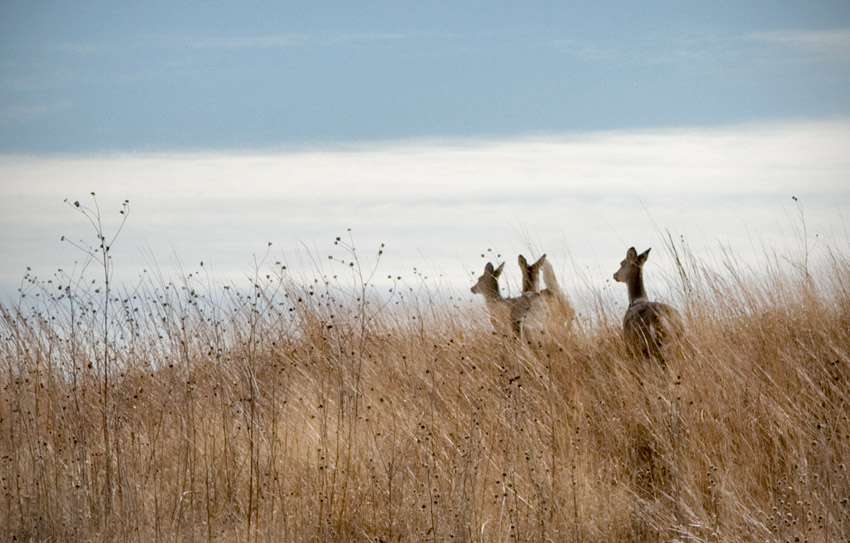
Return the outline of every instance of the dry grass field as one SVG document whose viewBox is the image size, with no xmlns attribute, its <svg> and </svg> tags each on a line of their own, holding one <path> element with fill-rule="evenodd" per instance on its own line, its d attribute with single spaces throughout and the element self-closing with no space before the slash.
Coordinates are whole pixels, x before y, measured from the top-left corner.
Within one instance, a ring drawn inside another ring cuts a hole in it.
<svg viewBox="0 0 850 543">
<path fill-rule="evenodd" d="M 294 541 L 612 542 L 616 541 L 833 542 L 850 539 L 850 261 L 847 251 L 825 248 L 809 261 L 766 254 L 759 270 L 752 270 L 729 255 L 709 265 L 677 242 L 666 247 L 670 268 L 657 263 L 646 279 L 650 293 L 664 291 L 682 313 L 689 333 L 679 355 L 662 370 L 657 364 L 628 357 L 620 335 L 625 286 L 593 287 L 569 334 L 518 341 L 493 334 L 481 298 L 443 292 L 421 276 L 397 283 L 393 293 L 379 292 L 355 249 L 343 241 L 339 277 L 295 278 L 280 264 L 258 266 L 255 280 L 227 287 L 219 285 L 201 267 L 173 282 L 149 271 L 134 285 L 111 286 L 95 273 L 83 277 L 60 273 L 48 280 L 27 276 L 19 299 L 0 305 L 0 531 L 13 541 Z"/>
</svg>

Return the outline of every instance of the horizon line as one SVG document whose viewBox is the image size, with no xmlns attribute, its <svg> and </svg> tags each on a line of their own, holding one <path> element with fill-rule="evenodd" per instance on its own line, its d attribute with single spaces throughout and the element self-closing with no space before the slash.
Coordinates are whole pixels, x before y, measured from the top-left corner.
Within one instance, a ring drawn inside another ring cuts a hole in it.
<svg viewBox="0 0 850 543">
<path fill-rule="evenodd" d="M 382 138 L 307 139 L 300 141 L 283 141 L 253 145 L 174 146 L 170 147 L 140 146 L 133 148 L 95 148 L 83 151 L 0 151 L 0 159 L 6 160 L 37 159 L 81 159 L 187 155 L 191 156 L 216 155 L 245 156 L 336 152 L 340 153 L 370 151 L 395 148 L 428 147 L 432 148 L 451 147 L 471 147 L 517 143 L 557 143 L 574 142 L 579 138 L 590 137 L 595 139 L 631 135 L 658 136 L 686 133 L 716 133 L 728 130 L 759 130 L 800 126 L 835 126 L 846 125 L 850 129 L 850 114 L 837 114 L 821 117 L 799 116 L 701 124 L 668 125 L 566 130 L 528 130 L 509 134 L 485 133 L 460 135 L 438 134 Z"/>
</svg>

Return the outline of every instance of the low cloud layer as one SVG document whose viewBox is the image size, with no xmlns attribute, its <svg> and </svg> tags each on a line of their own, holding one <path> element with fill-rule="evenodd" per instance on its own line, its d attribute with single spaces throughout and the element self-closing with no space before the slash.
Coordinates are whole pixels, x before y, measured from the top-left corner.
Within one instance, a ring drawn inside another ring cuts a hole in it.
<svg viewBox="0 0 850 543">
<path fill-rule="evenodd" d="M 386 245 L 382 274 L 408 274 L 416 267 L 462 290 L 487 259 L 501 258 L 513 263 L 517 252 L 548 253 L 567 283 L 605 282 L 627 247 L 658 245 L 665 229 L 708 251 L 721 242 L 744 254 L 762 251 L 762 245 L 784 248 L 797 242 L 798 202 L 805 214 L 809 233 L 824 239 L 846 238 L 844 219 L 850 212 L 850 124 L 847 120 L 733 126 L 711 129 L 603 132 L 516 139 L 390 142 L 310 149 L 233 153 L 143 154 L 39 158 L 11 156 L 1 157 L 0 248 L 4 255 L 0 276 L 4 294 L 13 291 L 28 265 L 42 277 L 83 257 L 58 239 L 63 235 L 76 239 L 91 239 L 90 225 L 62 200 L 84 200 L 95 191 L 108 228 L 118 223 L 120 203 L 129 198 L 132 214 L 113 255 L 124 278 L 131 278 L 153 260 L 168 274 L 179 261 L 190 267 L 201 261 L 213 265 L 222 280 L 240 280 L 273 241 L 272 257 L 297 265 L 315 266 L 301 254 L 308 246 L 325 259 L 333 252 L 333 239 L 350 229 L 365 256 Z"/>
</svg>

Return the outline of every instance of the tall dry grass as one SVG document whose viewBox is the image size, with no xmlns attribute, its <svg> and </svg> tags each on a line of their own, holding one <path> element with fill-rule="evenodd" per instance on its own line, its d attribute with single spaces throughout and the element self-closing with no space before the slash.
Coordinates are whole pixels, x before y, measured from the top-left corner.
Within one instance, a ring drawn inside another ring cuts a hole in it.
<svg viewBox="0 0 850 543">
<path fill-rule="evenodd" d="M 60 273 L 46 281 L 28 275 L 19 300 L 0 306 L 0 502 L 0 532 L 17 541 L 735 541 L 842 541 L 850 537 L 850 404 L 850 258 L 835 249 L 803 265 L 767 255 L 759 271 L 750 272 L 730 255 L 709 266 L 681 244 L 667 246 L 678 266 L 647 280 L 656 292 L 663 280 L 676 297 L 689 331 L 684 351 L 663 370 L 627 356 L 620 339 L 620 314 L 598 290 L 568 336 L 518 342 L 492 334 L 480 300 L 452 297 L 425 282 L 397 284 L 393 296 L 379 293 L 355 249 L 344 242 L 339 275 L 295 280 L 282 265 L 258 266 L 256 276 L 244 285 L 221 287 L 201 267 L 174 283 L 154 272 L 143 274 L 136 285 L 108 290 L 111 305 L 105 307 L 104 282 Z"/>
</svg>

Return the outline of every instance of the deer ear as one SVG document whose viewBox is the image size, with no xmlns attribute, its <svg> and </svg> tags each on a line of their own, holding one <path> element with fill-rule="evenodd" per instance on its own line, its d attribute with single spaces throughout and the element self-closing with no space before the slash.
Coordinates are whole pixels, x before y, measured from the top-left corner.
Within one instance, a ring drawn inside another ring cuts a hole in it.
<svg viewBox="0 0 850 543">
<path fill-rule="evenodd" d="M 627 254 L 627 259 L 633 261 L 637 261 L 638 256 L 635 248 L 633 247 L 632 247 L 628 249 Z"/>
<path fill-rule="evenodd" d="M 501 263 L 498 268 L 497 267 L 493 273 L 497 278 L 502 272 L 504 267 L 505 262 Z"/>
<path fill-rule="evenodd" d="M 485 266 L 485 272 L 491 273 L 492 274 L 494 270 L 492 263 L 488 262 Z"/>
<path fill-rule="evenodd" d="M 648 258 L 651 248 L 648 248 L 648 249 L 639 255 L 637 257 L 637 262 L 639 265 L 643 265 Z"/>
<path fill-rule="evenodd" d="M 524 256 L 520 254 L 519 256 L 518 254 L 518 262 L 519 266 L 523 268 L 527 268 L 528 266 L 527 260 L 526 260 Z"/>
<path fill-rule="evenodd" d="M 542 265 L 546 258 L 546 254 L 544 254 L 531 266 L 534 268 L 538 268 Z"/>
</svg>

